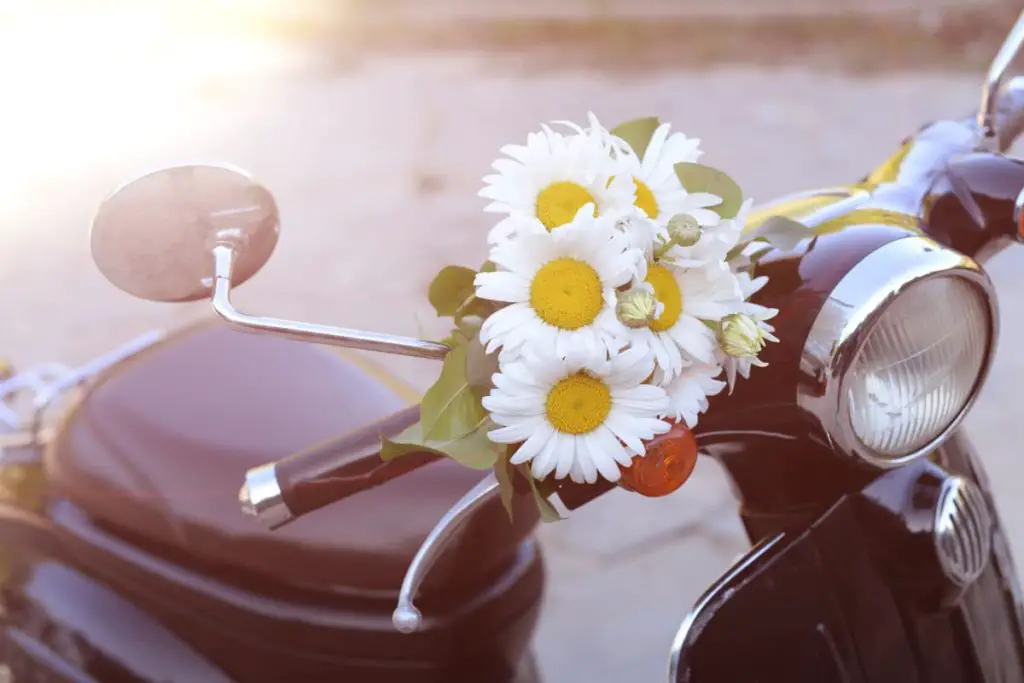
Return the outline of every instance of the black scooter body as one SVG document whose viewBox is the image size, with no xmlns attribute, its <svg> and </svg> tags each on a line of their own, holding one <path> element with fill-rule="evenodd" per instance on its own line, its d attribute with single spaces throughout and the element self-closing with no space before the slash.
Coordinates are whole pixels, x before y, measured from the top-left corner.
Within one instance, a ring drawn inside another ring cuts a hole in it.
<svg viewBox="0 0 1024 683">
<path fill-rule="evenodd" d="M 0 585 L 4 646 L 17 680 L 188 681 L 511 681 L 523 667 L 542 598 L 543 570 L 531 533 L 537 521 L 523 510 L 512 527 L 498 504 L 479 511 L 432 575 L 419 602 L 428 621 L 420 634 L 399 635 L 389 621 L 403 570 L 432 525 L 480 476 L 447 462 L 435 463 L 270 533 L 239 513 L 234 500 L 243 471 L 348 431 L 366 430 L 365 448 L 375 440 L 366 424 L 398 410 L 404 403 L 380 379 L 316 346 L 238 333 L 212 322 L 178 335 L 100 377 L 70 413 L 46 455 L 23 453 L 22 476 L 0 508 L 0 552 L 10 567 Z M 882 244 L 918 230 L 978 258 L 1014 233 L 1004 210 L 1009 189 L 1024 187 L 1021 165 L 991 154 L 959 159 L 960 149 L 933 132 L 926 145 L 911 137 L 891 163 L 855 187 L 891 207 L 893 197 L 914 197 L 905 213 L 860 206 L 791 253 L 772 253 L 757 266 L 772 279 L 755 300 L 777 308 L 780 343 L 766 349 L 770 366 L 739 385 L 734 395 L 716 397 L 700 427 L 702 444 L 729 471 L 741 500 L 741 513 L 755 548 L 714 586 L 683 625 L 672 657 L 677 681 L 893 682 L 1024 681 L 1017 580 L 995 511 L 994 552 L 981 578 L 959 593 L 944 586 L 919 520 L 928 512 L 914 501 L 956 473 L 988 489 L 962 435 L 957 434 L 929 458 L 887 474 L 836 456 L 792 406 L 801 345 L 823 298 L 854 263 Z M 899 172 L 905 158 L 935 169 L 909 185 Z M 777 210 L 799 219 L 804 202 Z M 140 636 L 161 655 L 140 655 Z"/>
<path fill-rule="evenodd" d="M 510 681 L 530 667 L 529 642 L 538 617 L 543 587 L 543 563 L 531 534 L 537 518 L 524 508 L 513 527 L 499 503 L 479 511 L 425 588 L 423 602 L 431 617 L 420 634 L 402 636 L 390 624 L 402 573 L 437 518 L 481 476 L 449 462 L 437 463 L 278 532 L 269 532 L 235 506 L 239 473 L 272 457 L 275 449 L 302 449 L 401 408 L 402 398 L 355 362 L 311 345 L 236 332 L 215 321 L 181 332 L 100 377 L 71 410 L 46 453 L 12 453 L 8 465 L 7 502 L 0 506 L 0 554 L 10 565 L 0 589 L 11 666 L 16 680 L 29 680 L 40 665 L 55 672 L 70 668 L 97 681 L 321 681 L 354 680 L 407 682 L 469 680 Z M 90 653 L 87 663 L 68 661 L 66 651 L 49 644 L 54 632 L 77 638 Z M 136 642 L 142 633 L 156 653 L 190 652 L 178 670 L 159 657 L 146 665 Z"/>
</svg>

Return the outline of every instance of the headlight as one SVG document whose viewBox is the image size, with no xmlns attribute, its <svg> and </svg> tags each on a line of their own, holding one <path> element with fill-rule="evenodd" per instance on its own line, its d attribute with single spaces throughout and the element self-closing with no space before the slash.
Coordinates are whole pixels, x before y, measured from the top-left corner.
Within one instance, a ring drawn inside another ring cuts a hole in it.
<svg viewBox="0 0 1024 683">
<path fill-rule="evenodd" d="M 888 243 L 867 256 L 846 275 L 829 295 L 813 324 L 803 351 L 802 368 L 811 381 L 800 386 L 798 403 L 816 418 L 830 442 L 840 451 L 881 467 L 895 466 L 928 452 L 955 428 L 976 396 L 989 366 L 998 320 L 991 282 L 975 261 L 923 237 L 913 236 Z"/>
</svg>

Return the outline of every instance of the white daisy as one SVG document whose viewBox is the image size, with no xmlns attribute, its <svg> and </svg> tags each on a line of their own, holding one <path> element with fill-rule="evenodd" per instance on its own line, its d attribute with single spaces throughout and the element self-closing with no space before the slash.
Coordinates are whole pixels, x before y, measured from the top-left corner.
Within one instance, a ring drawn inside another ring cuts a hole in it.
<svg viewBox="0 0 1024 683">
<path fill-rule="evenodd" d="M 666 221 L 676 214 L 687 213 L 693 216 L 703 225 L 716 225 L 719 219 L 718 214 L 708 208 L 721 203 L 721 198 L 713 194 L 704 192 L 688 192 L 682 185 L 675 172 L 675 164 L 687 162 L 696 162 L 702 154 L 699 148 L 700 140 L 687 137 L 679 132 L 670 134 L 671 124 L 663 123 L 655 131 L 645 150 L 634 150 L 623 140 L 613 137 L 619 174 L 626 174 L 633 179 L 635 187 L 635 206 L 650 218 Z"/>
<path fill-rule="evenodd" d="M 620 467 L 630 467 L 633 456 L 645 454 L 644 441 L 669 431 L 670 425 L 658 417 L 669 409 L 669 400 L 664 388 L 644 383 L 654 369 L 650 356 L 641 349 L 630 349 L 609 359 L 584 361 L 576 354 L 565 360 L 545 354 L 531 354 L 504 366 L 493 378 L 495 388 L 483 400 L 483 405 L 500 428 L 488 433 L 491 440 L 498 443 L 521 444 L 511 457 L 511 464 L 531 463 L 532 475 L 539 480 L 551 474 L 557 479 L 568 477 L 579 483 L 595 483 L 599 475 L 612 483 L 620 479 Z"/>
<path fill-rule="evenodd" d="M 619 215 L 633 207 L 634 188 L 628 177 L 614 178 L 615 168 L 607 141 L 598 136 L 587 134 L 562 135 L 544 126 L 541 133 L 530 133 L 526 146 L 508 145 L 501 150 L 507 157 L 494 162 L 493 167 L 498 173 L 484 177 L 485 186 L 478 195 L 493 200 L 484 211 L 508 215 L 490 231 L 489 242 L 496 243 L 520 232 L 548 232 L 569 223 L 582 208 L 589 205 L 594 216 Z"/>
<path fill-rule="evenodd" d="M 723 372 L 722 366 L 715 364 L 705 364 L 695 363 L 686 368 L 677 376 L 668 381 L 663 381 L 662 373 L 655 373 L 655 382 L 666 390 L 670 400 L 670 408 L 661 416 L 681 422 L 691 429 L 697 426 L 699 415 L 707 410 L 709 404 L 708 397 L 716 395 L 725 388 L 727 382 L 717 379 Z"/>
<path fill-rule="evenodd" d="M 635 208 L 615 221 L 615 225 L 618 231 L 625 235 L 631 247 L 637 250 L 644 263 L 638 265 L 638 277 L 641 281 L 645 275 L 646 262 L 653 260 L 657 238 L 662 234 L 662 227 Z"/>
<path fill-rule="evenodd" d="M 490 352 L 502 347 L 504 359 L 513 358 L 526 343 L 543 346 L 564 357 L 577 347 L 591 356 L 602 356 L 625 346 L 627 329 L 616 317 L 616 289 L 634 279 L 641 256 L 629 248 L 626 238 L 615 231 L 613 218 L 595 218 L 582 208 L 570 224 L 552 232 L 524 233 L 493 248 L 490 259 L 500 270 L 478 274 L 475 279 L 476 297 L 510 303 L 489 316 L 482 325 L 480 338 Z"/>
<path fill-rule="evenodd" d="M 655 356 L 658 366 L 665 374 L 666 379 L 673 378 L 693 362 L 715 364 L 716 334 L 705 322 L 716 322 L 726 315 L 735 312 L 742 301 L 738 284 L 732 272 L 721 268 L 721 263 L 714 261 L 704 263 L 692 261 L 689 267 L 680 267 L 670 262 L 658 261 L 648 266 L 646 280 L 654 289 L 655 298 L 663 305 L 662 313 L 644 327 L 630 329 L 630 342 L 633 346 L 644 349 Z"/>
</svg>

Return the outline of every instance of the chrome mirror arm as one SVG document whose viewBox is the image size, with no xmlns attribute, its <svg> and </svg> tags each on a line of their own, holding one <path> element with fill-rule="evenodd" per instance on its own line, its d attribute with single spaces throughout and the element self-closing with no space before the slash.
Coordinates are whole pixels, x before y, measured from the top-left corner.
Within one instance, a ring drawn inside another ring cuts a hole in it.
<svg viewBox="0 0 1024 683">
<path fill-rule="evenodd" d="M 988 71 L 983 89 L 977 120 L 978 128 L 982 137 L 980 142 L 987 151 L 998 151 L 998 134 L 996 116 L 1000 87 L 1012 63 L 1024 45 L 1024 12 L 1023 10 L 993 60 Z"/>
<path fill-rule="evenodd" d="M 231 242 L 220 242 L 213 247 L 215 273 L 212 301 L 215 312 L 223 319 L 234 326 L 249 331 L 270 333 L 298 340 L 371 351 L 439 360 L 444 358 L 450 349 L 445 344 L 415 338 L 265 317 L 248 315 L 235 309 L 230 300 L 232 271 L 237 252 Z"/>
<path fill-rule="evenodd" d="M 418 631 L 422 624 L 422 613 L 415 607 L 414 599 L 426 576 L 464 521 L 476 510 L 499 494 L 499 485 L 492 471 L 469 491 L 446 512 L 423 542 L 406 571 L 400 591 L 397 606 L 393 613 L 392 622 L 396 630 L 402 633 L 412 633 Z"/>
</svg>

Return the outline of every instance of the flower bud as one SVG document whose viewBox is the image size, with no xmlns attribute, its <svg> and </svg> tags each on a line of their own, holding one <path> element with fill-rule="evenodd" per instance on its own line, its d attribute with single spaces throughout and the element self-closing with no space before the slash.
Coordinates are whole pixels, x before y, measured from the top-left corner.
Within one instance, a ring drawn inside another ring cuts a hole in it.
<svg viewBox="0 0 1024 683">
<path fill-rule="evenodd" d="M 668 234 L 670 239 L 673 244 L 683 247 L 689 247 L 695 245 L 700 239 L 702 233 L 702 229 L 696 218 L 688 214 L 677 214 L 670 219 L 667 225 Z"/>
<path fill-rule="evenodd" d="M 735 313 L 727 316 L 721 320 L 717 334 L 719 343 L 723 351 L 728 355 L 735 358 L 756 358 L 764 347 L 766 341 L 764 332 L 752 317 L 739 313 Z"/>
<path fill-rule="evenodd" d="M 645 327 L 658 316 L 658 302 L 653 293 L 645 288 L 635 288 L 628 291 L 618 293 L 616 311 L 618 319 L 625 325 L 630 328 L 636 329 Z"/>
</svg>

